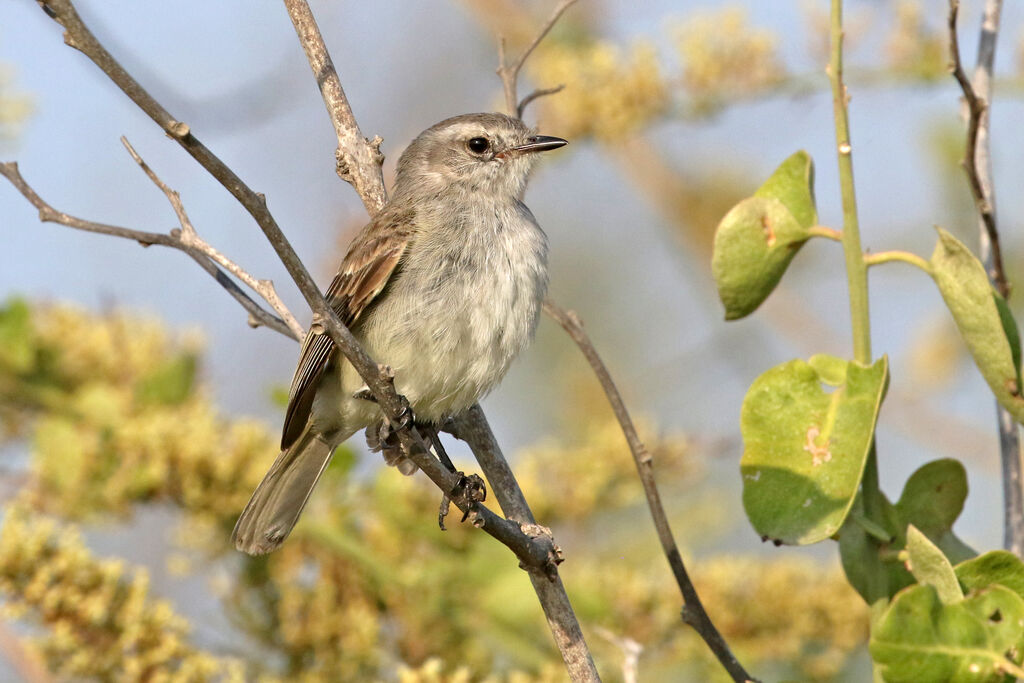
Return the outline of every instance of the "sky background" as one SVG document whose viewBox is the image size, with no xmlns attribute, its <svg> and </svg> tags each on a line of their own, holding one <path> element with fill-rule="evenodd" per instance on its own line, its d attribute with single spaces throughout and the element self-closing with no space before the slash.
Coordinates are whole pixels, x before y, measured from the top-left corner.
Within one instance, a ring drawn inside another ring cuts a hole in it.
<svg viewBox="0 0 1024 683">
<path fill-rule="evenodd" d="M 740 509 L 738 413 L 745 390 L 762 371 L 791 358 L 821 352 L 851 354 L 845 280 L 839 246 L 814 240 L 799 255 L 781 290 L 749 320 L 725 324 L 705 259 L 686 249 L 669 223 L 638 194 L 599 146 L 583 141 L 549 156 L 533 178 L 526 200 L 551 239 L 551 296 L 563 306 L 579 310 L 634 413 L 653 415 L 663 430 L 689 432 L 715 457 L 724 506 Z M 268 201 L 271 210 L 322 285 L 328 284 L 349 235 L 367 219 L 356 193 L 334 175 L 334 134 L 285 11 L 279 3 L 82 1 L 77 4 L 88 26 L 156 98 Z M 199 234 L 258 277 L 271 278 L 300 321 L 309 321 L 300 297 L 256 226 L 241 207 L 80 54 L 62 45 L 60 28 L 28 0 L 0 4 L 0 63 L 12 68 L 13 88 L 32 96 L 34 112 L 16 139 L 0 141 L 0 157 L 19 161 L 23 175 L 53 207 L 87 219 L 153 231 L 174 228 L 174 215 L 163 196 L 135 166 L 117 139 L 124 134 L 164 181 L 179 192 Z M 175 328 L 199 328 L 208 342 L 203 378 L 226 412 L 280 420 L 280 409 L 269 401 L 270 388 L 288 384 L 298 354 L 295 343 L 270 331 L 249 329 L 243 310 L 180 252 L 39 224 L 33 209 L 10 187 L 0 182 L 0 296 L 76 302 L 97 311 L 117 305 L 159 316 Z M 406 144 L 421 130 L 448 116 L 500 106 L 494 37 L 465 3 L 313 2 L 314 10 L 364 135 L 383 137 L 387 176 Z M 905 371 L 916 343 L 945 319 L 940 297 L 924 275 L 896 263 L 870 273 L 874 353 L 891 355 L 892 388 L 881 415 L 878 441 L 883 488 L 894 499 L 911 471 L 935 457 L 961 457 L 969 467 L 971 491 L 958 531 L 978 549 L 999 547 L 1002 534 L 993 400 L 974 366 L 965 361 L 940 392 L 912 382 Z M 972 236 L 973 224 L 951 225 L 944 170 L 929 150 L 930 130 L 957 122 L 959 92 L 952 80 L 937 87 L 852 89 L 851 125 L 863 244 L 875 251 L 897 248 L 930 255 L 938 224 Z M 662 120 L 642 134 L 686 173 L 736 169 L 756 183 L 793 151 L 806 148 L 816 160 L 820 222 L 840 228 L 831 102 L 825 89 L 801 99 L 778 98 L 732 108 L 707 121 Z M 573 400 L 569 371 L 583 367 L 569 341 L 550 321 L 543 321 L 538 340 L 484 405 L 501 443 L 509 453 L 563 427 L 559 403 Z M 998 210 L 1009 259 L 1018 257 L 1024 204 L 1020 96 L 997 97 L 992 112 Z M 601 35 L 618 42 L 649 36 L 669 55 L 668 22 L 714 2 L 585 2 Z M 782 53 L 795 71 L 824 73 L 812 56 L 801 2 L 749 2 L 750 21 L 779 33 Z M 1024 10 L 1008 2 L 997 70 L 1011 72 Z M 961 49 L 973 65 L 980 2 L 964 2 Z M 850 56 L 851 69 L 875 57 L 882 38 L 860 35 Z M 732 546 L 757 552 L 761 541 L 739 515 Z M 850 20 L 884 13 L 887 2 L 850 2 Z M 773 321 L 793 310 L 784 303 L 802 302 L 814 316 L 794 319 L 782 331 Z"/>
</svg>

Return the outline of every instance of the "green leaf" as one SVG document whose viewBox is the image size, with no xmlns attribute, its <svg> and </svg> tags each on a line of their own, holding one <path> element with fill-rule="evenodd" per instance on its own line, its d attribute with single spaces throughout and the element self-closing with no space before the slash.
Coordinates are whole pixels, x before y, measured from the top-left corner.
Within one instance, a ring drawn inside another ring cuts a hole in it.
<svg viewBox="0 0 1024 683">
<path fill-rule="evenodd" d="M 921 531 L 912 525 L 908 525 L 906 549 L 908 569 L 919 583 L 930 585 L 934 587 L 940 600 L 946 604 L 951 604 L 963 599 L 964 595 L 952 565 L 939 548 L 926 537 Z"/>
<path fill-rule="evenodd" d="M 141 402 L 168 405 L 172 405 L 180 403 L 188 397 L 193 387 L 197 366 L 197 359 L 193 353 L 182 353 L 159 365 L 153 370 L 139 380 L 136 386 L 136 396 Z"/>
<path fill-rule="evenodd" d="M 801 360 L 794 360 L 767 371 L 753 383 L 744 401 L 741 413 L 741 426 L 745 447 L 741 462 L 744 507 L 754 528 L 764 537 L 780 543 L 805 544 L 817 542 L 835 534 L 843 523 L 856 496 L 888 377 L 887 360 L 884 356 L 868 368 L 850 360 L 841 385 L 829 394 L 822 388 L 822 378 L 814 366 Z"/>
<path fill-rule="evenodd" d="M 727 320 L 738 319 L 750 314 L 766 299 L 778 283 L 793 257 L 810 235 L 807 229 L 801 226 L 782 202 L 775 198 L 751 197 L 740 202 L 722 219 L 715 234 L 712 259 L 712 270 Z"/>
<path fill-rule="evenodd" d="M 1024 562 L 1011 552 L 996 549 L 975 558 L 962 562 L 955 567 L 956 574 L 965 590 L 974 591 L 981 589 L 993 584 L 998 584 L 1008 588 L 1024 598 Z"/>
<path fill-rule="evenodd" d="M 814 169 L 812 159 L 806 151 L 800 150 L 789 157 L 774 171 L 771 177 L 755 192 L 754 197 L 776 198 L 783 203 L 801 227 L 809 228 L 817 223 L 817 217 L 813 186 L 814 182 Z"/>
<path fill-rule="evenodd" d="M 962 510 L 967 493 L 966 473 L 961 463 L 952 459 L 940 459 L 923 465 L 910 476 L 896 505 L 883 498 L 881 520 L 871 520 L 874 524 L 881 525 L 891 538 L 879 541 L 877 531 L 866 529 L 856 518 L 860 505 L 856 506 L 839 533 L 840 556 L 844 570 L 851 584 L 870 605 L 880 599 L 889 599 L 899 590 L 914 583 L 915 579 L 906 569 L 898 554 L 907 545 L 907 529 L 911 524 L 921 531 L 954 565 L 977 554 L 955 536 L 951 528 Z"/>
<path fill-rule="evenodd" d="M 913 524 L 938 546 L 951 562 L 956 563 L 975 556 L 976 552 L 961 541 L 952 532 L 952 526 L 962 511 L 968 492 L 966 471 L 961 463 L 954 459 L 940 459 L 925 464 L 913 473 L 905 485 L 899 500 L 896 504 L 897 514 L 903 525 Z"/>
<path fill-rule="evenodd" d="M 997 585 L 969 594 L 964 600 L 945 605 L 932 585 L 915 585 L 898 593 L 872 633 L 869 649 L 885 680 L 891 683 L 919 683 L 925 681 L 964 682 L 1003 681 L 1006 674 L 1024 676 L 1017 659 L 1024 643 L 1024 599 L 1009 589 Z M 1012 651 L 1014 659 L 1007 657 Z"/>
<path fill-rule="evenodd" d="M 1024 422 L 1024 400 L 1021 396 L 1019 338 L 1007 310 L 1005 317 L 1001 314 L 997 295 L 990 285 L 984 267 L 964 244 L 939 227 L 939 240 L 931 258 L 932 276 L 964 339 L 975 362 L 999 403 L 1009 411 L 1018 422 Z"/>
</svg>

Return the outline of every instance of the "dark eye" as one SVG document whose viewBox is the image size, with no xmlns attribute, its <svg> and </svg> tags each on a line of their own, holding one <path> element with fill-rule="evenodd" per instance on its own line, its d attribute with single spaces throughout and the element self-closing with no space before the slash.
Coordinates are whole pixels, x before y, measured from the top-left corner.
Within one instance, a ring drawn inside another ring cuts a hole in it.
<svg viewBox="0 0 1024 683">
<path fill-rule="evenodd" d="M 490 147 L 490 143 L 488 139 L 483 137 L 475 137 L 467 141 L 467 146 L 470 151 L 476 154 L 481 154 L 487 151 Z"/>
</svg>

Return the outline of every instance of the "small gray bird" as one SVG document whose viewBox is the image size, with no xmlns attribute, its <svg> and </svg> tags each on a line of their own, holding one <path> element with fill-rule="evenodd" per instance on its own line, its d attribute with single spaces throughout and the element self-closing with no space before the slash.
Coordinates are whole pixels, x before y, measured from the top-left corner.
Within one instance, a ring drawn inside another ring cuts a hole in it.
<svg viewBox="0 0 1024 683">
<path fill-rule="evenodd" d="M 473 405 L 502 379 L 514 358 L 532 339 L 547 286 L 547 244 L 545 235 L 521 199 L 537 153 L 567 145 L 564 139 L 533 134 L 520 120 L 498 113 L 465 114 L 445 120 L 421 133 L 400 156 L 392 199 L 354 240 L 326 294 L 328 303 L 374 359 L 394 369 L 396 390 L 409 400 L 417 422 L 436 425 Z M 232 535 L 236 548 L 250 554 L 265 554 L 277 548 L 291 531 L 335 448 L 357 431 L 383 419 L 377 404 L 358 396 L 366 385 L 324 332 L 307 334 L 290 390 L 280 453 L 240 516 Z"/>
</svg>

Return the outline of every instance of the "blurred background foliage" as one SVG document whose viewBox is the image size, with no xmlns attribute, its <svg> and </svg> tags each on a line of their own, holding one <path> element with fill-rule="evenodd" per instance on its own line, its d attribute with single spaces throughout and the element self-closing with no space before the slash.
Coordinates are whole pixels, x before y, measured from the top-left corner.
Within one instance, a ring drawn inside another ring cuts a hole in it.
<svg viewBox="0 0 1024 683">
<path fill-rule="evenodd" d="M 396 674 L 402 681 L 479 680 L 535 681 L 560 680 L 563 674 L 527 579 L 507 550 L 465 524 L 442 533 L 429 521 L 439 499 L 436 490 L 421 478 L 396 476 L 394 469 L 365 467 L 354 450 L 340 448 L 288 545 L 266 558 L 240 557 L 227 544 L 233 520 L 277 451 L 272 426 L 222 415 L 195 381 L 201 346 L 194 334 L 172 335 L 157 321 L 115 311 L 95 315 L 69 306 L 9 300 L 0 311 L 0 409 L 7 439 L 27 438 L 31 457 L 5 515 L 0 542 L 0 585 L 10 618 L 45 628 L 30 641 L 52 672 L 110 680 L 374 680 Z M 644 672 L 668 677 L 683 668 L 702 678 L 720 673 L 698 638 L 680 625 L 674 587 L 640 515 L 624 529 L 616 517 L 641 512 L 642 496 L 623 437 L 594 387 L 588 387 L 574 407 L 572 440 L 552 438 L 517 455 L 521 481 L 540 519 L 585 540 L 586 548 L 562 573 L 583 623 L 607 637 L 593 639 L 605 670 L 618 670 L 618 640 L 627 638 L 643 646 Z M 865 639 L 867 611 L 839 573 L 796 558 L 765 561 L 726 554 L 697 565 L 694 577 L 735 650 L 759 664 L 817 679 L 833 677 Z M 208 599 L 218 600 L 241 639 L 258 649 L 213 654 L 189 637 L 189 623 L 165 600 L 151 596 L 145 569 L 91 553 L 74 523 L 125 524 L 139 505 L 172 506 L 180 528 L 165 560 L 176 572 L 208 574 Z M 649 424 L 644 429 L 665 486 L 690 492 L 706 481 L 683 436 L 657 434 Z M 792 618 L 779 620 L 777 597 L 792 594 Z"/>
<path fill-rule="evenodd" d="M 279 408 L 264 408 L 260 418 L 238 418 L 237 402 L 222 409 L 217 363 L 256 346 L 266 331 L 216 330 L 174 332 L 159 318 L 108 307 L 56 303 L 43 294 L 19 299 L 16 280 L 0 310 L 1 487 L 9 499 L 0 532 L 0 589 L 7 620 L 0 625 L 0 650 L 10 669 L 25 679 L 326 681 L 497 682 L 559 681 L 565 676 L 527 579 L 507 550 L 451 519 L 445 534 L 433 522 L 439 497 L 420 477 L 402 478 L 353 443 L 340 449 L 290 542 L 269 558 L 240 557 L 226 543 L 235 518 L 276 452 Z M 608 26 L 625 11 L 615 3 L 579 2 L 529 60 L 522 88 L 566 86 L 533 105 L 543 128 L 601 156 L 666 231 L 673 267 L 695 271 L 693 299 L 712 296 L 707 269 L 713 230 L 720 217 L 782 158 L 744 164 L 725 152 L 698 152 L 696 164 L 667 139 L 682 126 L 715 126 L 740 108 L 785 99 L 797 113 L 829 87 L 823 75 L 826 7 L 798 2 L 800 23 L 785 30 L 761 25 L 757 13 L 739 3 L 705 3 L 625 36 Z M 569 554 L 561 572 L 606 680 L 724 680 L 723 674 L 697 637 L 679 621 L 679 597 L 656 542 L 624 441 L 592 377 L 542 330 L 537 349 L 544 359 L 525 387 L 560 387 L 543 419 L 551 435 L 520 442 L 513 464 L 534 510 Z M 688 411 L 674 404 L 640 419 L 692 573 L 706 606 L 741 661 L 763 679 L 863 680 L 867 609 L 846 582 L 832 554 L 767 554 L 734 538 L 739 515 L 737 482 L 723 481 L 718 453 L 728 451 L 728 476 L 735 479 L 736 432 L 699 431 L 664 416 Z M 947 89 L 945 11 L 916 0 L 851 2 L 848 82 L 853 91 Z M 958 414 L 956 399 L 936 406 L 928 397 L 956 387 L 965 349 L 941 316 L 916 327 L 898 354 L 887 428 L 933 452 L 969 456 L 994 437 Z M 963 131 L 952 115 L 920 121 L 916 131 L 930 176 L 912 180 L 933 186 L 944 224 L 974 245 L 972 209 L 958 166 Z M 621 290 L 600 280 L 616 277 L 610 254 L 586 255 L 581 248 L 573 276 L 555 282 L 560 302 L 595 314 L 598 346 L 614 359 L 634 341 L 636 326 L 605 322 L 602 293 Z M 762 314 L 773 335 L 807 354 L 837 345 L 825 306 L 809 306 L 797 280 L 774 294 Z M 502 32 L 514 55 L 527 43 L 548 8 L 542 1 L 468 0 L 455 4 L 469 15 L 486 52 Z M 0 135 L 14 141 L 40 105 L 20 87 L 12 64 L 0 66 Z M 1017 99 L 1024 90 L 1024 48 L 1012 23 L 1001 38 L 1001 50 L 1016 55 L 997 75 L 998 96 Z M 733 339 L 703 341 L 745 377 L 772 364 Z M 366 217 L 357 209 L 332 218 L 338 253 Z M 621 382 L 628 398 L 664 371 L 655 364 Z M 246 405 L 270 406 L 281 387 L 247 369 L 263 386 Z M 719 399 L 707 384 L 697 400 L 738 412 L 739 398 Z M 1019 273 L 1019 239 L 1004 242 L 1011 279 Z M 218 98 L 207 97 L 194 114 L 217 125 Z M 2 189 L 0 215 L 13 214 L 21 199 Z M 811 121 L 795 113 L 793 126 L 830 129 L 831 119 Z M 4 230 L 33 231 L 30 217 L 4 222 Z M 178 278 L 199 281 L 202 276 L 177 260 Z M 498 102 L 496 78 L 476 88 Z M 509 408 L 532 416 L 522 391 Z M 673 340 L 670 357 L 699 353 Z M 558 250 L 559 220 L 544 220 Z M 256 127 L 274 112 L 252 107 Z M 203 336 L 217 340 L 205 366 Z M 763 335 L 740 332 L 760 352 Z M 886 214 L 880 227 L 889 232 L 900 219 Z M 129 257 L 144 264 L 154 255 L 134 250 Z M 289 70 L 285 80 L 308 79 L 305 71 Z M 327 274 L 337 259 L 311 264 Z M 412 84 L 399 97 L 423 98 Z M 644 312 L 662 307 L 653 294 Z M 644 296 L 629 285 L 629 303 Z M 284 204 L 286 190 L 267 192 Z M 637 671 L 627 655 L 639 648 Z M 262 356 L 245 366 L 264 368 Z M 178 178 L 199 172 L 187 165 Z"/>
</svg>

